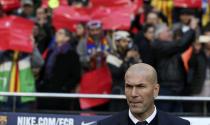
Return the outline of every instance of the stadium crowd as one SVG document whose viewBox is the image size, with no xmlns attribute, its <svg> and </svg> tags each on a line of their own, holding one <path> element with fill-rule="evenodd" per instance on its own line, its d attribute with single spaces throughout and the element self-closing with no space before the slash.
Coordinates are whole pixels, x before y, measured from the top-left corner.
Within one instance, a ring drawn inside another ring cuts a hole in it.
<svg viewBox="0 0 210 125">
<path fill-rule="evenodd" d="M 34 23 L 32 38 L 33 44 L 33 53 L 17 52 L 13 50 L 0 51 L 0 91 L 33 92 L 70 93 L 89 93 L 124 94 L 124 75 L 129 66 L 136 63 L 143 62 L 151 65 L 158 71 L 158 82 L 160 85 L 160 95 L 175 96 L 210 96 L 210 22 L 202 25 L 202 9 L 174 7 L 171 11 L 172 15 L 172 20 L 161 10 L 154 5 L 152 0 L 144 0 L 143 5 L 139 7 L 137 13 L 132 17 L 129 30 L 120 29 L 108 30 L 103 28 L 103 23 L 99 20 L 91 20 L 77 24 L 74 31 L 72 31 L 66 27 L 56 29 L 52 23 L 52 9 L 41 6 L 42 0 L 22 0 L 20 8 L 7 12 L 0 8 L 0 19 L 10 15 L 16 15 L 33 21 Z M 0 109 L 6 111 L 11 109 L 14 100 L 16 103 L 17 109 L 26 111 L 30 109 L 55 110 L 68 110 L 119 111 L 128 107 L 124 100 L 102 100 L 95 104 L 91 100 L 46 98 L 24 97 L 19 97 L 15 100 L 11 97 L 0 97 Z M 158 109 L 170 112 L 202 112 L 202 104 L 196 102 L 184 103 L 177 101 L 167 102 L 169 101 L 158 101 L 157 104 Z M 18 61 L 20 79 L 18 88 L 11 91 L 11 86 L 12 62 Z M 69 6 L 74 6 L 80 8 L 90 6 L 91 0 L 68 0 Z M 210 105 L 208 104 L 208 112 L 210 112 Z M 87 102 L 94 104 L 87 106 Z M 6 83 L 3 79 L 6 78 Z"/>
</svg>

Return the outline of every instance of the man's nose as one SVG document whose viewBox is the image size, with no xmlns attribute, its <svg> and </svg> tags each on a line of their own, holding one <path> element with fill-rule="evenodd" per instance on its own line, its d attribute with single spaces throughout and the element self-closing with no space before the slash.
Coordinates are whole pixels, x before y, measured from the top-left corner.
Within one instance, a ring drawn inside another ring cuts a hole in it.
<svg viewBox="0 0 210 125">
<path fill-rule="evenodd" d="M 132 89 L 131 96 L 135 97 L 136 95 L 137 97 L 137 91 L 136 87 L 133 87 Z"/>
</svg>

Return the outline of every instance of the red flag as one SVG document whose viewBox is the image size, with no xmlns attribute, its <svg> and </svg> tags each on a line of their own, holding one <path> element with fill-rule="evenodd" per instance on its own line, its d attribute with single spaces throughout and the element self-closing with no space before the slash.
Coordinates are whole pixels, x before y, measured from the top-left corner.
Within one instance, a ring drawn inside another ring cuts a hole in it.
<svg viewBox="0 0 210 125">
<path fill-rule="evenodd" d="M 56 30 L 60 28 L 66 28 L 70 30 L 71 31 L 75 31 L 75 28 L 76 24 L 83 22 L 86 22 L 90 20 L 90 15 L 89 17 L 88 12 L 85 12 L 85 8 L 80 10 L 72 7 L 66 6 L 62 6 L 58 8 L 53 11 L 53 25 L 55 26 Z"/>
<path fill-rule="evenodd" d="M 174 5 L 175 7 L 190 8 L 201 8 L 202 4 L 202 0 L 174 0 Z"/>
<path fill-rule="evenodd" d="M 116 7 L 100 7 L 93 11 L 91 16 L 93 20 L 94 19 L 101 20 L 103 24 L 103 28 L 107 30 L 117 30 L 115 29 L 122 30 L 128 30 L 130 26 L 131 19 L 131 15 L 133 14 L 135 10 L 134 6 L 130 6 L 126 5 L 128 6 Z"/>
<path fill-rule="evenodd" d="M 2 9 L 5 11 L 10 11 L 16 9 L 20 7 L 20 0 L 0 0 L 0 4 L 2 5 Z"/>
<path fill-rule="evenodd" d="M 14 50 L 26 52 L 32 52 L 33 48 L 33 44 L 31 41 L 32 30 L 34 25 L 35 24 L 31 21 L 24 18 L 13 16 L 10 16 L 6 17 L 0 18 L 0 50 Z"/>
<path fill-rule="evenodd" d="M 99 20 L 113 13 L 112 12 L 113 10 L 111 8 L 103 7 L 96 7 L 92 9 L 92 11 L 91 18 L 97 20 Z"/>
<path fill-rule="evenodd" d="M 127 5 L 132 2 L 129 0 L 90 0 L 90 3 L 93 7 L 102 6 L 106 7 L 117 6 Z"/>
<path fill-rule="evenodd" d="M 111 30 L 109 29 L 114 30 L 128 30 L 130 27 L 131 18 L 129 14 L 124 14 L 112 13 L 112 15 L 110 15 L 101 19 L 101 20 L 103 24 L 103 28 L 106 30 Z"/>
<path fill-rule="evenodd" d="M 54 10 L 53 15 L 53 25 L 54 25 L 56 29 L 63 28 L 67 28 L 72 31 L 75 31 L 75 28 L 76 24 L 83 22 L 86 22 L 90 20 L 98 20 L 102 21 L 103 25 L 103 28 L 107 30 L 116 30 L 114 29 L 128 30 L 130 26 L 131 19 L 131 15 L 135 13 L 136 8 L 137 7 L 132 4 L 130 5 L 115 7 L 100 7 L 82 8 L 78 8 L 66 6 L 62 6 Z"/>
<path fill-rule="evenodd" d="M 97 94 L 110 94 L 111 92 L 111 88 L 112 80 L 110 72 L 108 68 L 109 67 L 103 66 L 105 67 L 102 67 L 93 71 L 88 72 L 84 74 L 81 80 L 80 87 L 80 93 Z M 109 101 L 108 99 L 91 99 L 81 98 L 80 101 L 80 105 L 81 109 L 86 109 L 101 105 Z"/>
</svg>

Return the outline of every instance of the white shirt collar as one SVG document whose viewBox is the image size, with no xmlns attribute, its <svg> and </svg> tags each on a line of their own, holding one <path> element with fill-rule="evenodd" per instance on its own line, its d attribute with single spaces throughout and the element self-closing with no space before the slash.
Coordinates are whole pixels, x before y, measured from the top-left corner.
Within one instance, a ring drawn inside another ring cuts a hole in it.
<svg viewBox="0 0 210 125">
<path fill-rule="evenodd" d="M 148 124 L 154 119 L 157 113 L 157 110 L 155 106 L 154 105 L 155 109 L 151 115 L 147 118 L 144 120 L 147 121 Z M 129 111 L 129 117 L 132 121 L 132 122 L 136 124 L 136 123 L 140 121 L 132 114 L 130 110 Z"/>
</svg>

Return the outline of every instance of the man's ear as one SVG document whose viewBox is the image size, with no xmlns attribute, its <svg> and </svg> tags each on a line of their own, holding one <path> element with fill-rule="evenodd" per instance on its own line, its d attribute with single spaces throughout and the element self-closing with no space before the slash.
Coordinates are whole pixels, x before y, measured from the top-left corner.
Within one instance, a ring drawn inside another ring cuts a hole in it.
<svg viewBox="0 0 210 125">
<path fill-rule="evenodd" d="M 157 97 L 159 93 L 160 87 L 158 83 L 157 82 L 154 86 L 154 95 L 153 95 L 155 99 Z"/>
</svg>

